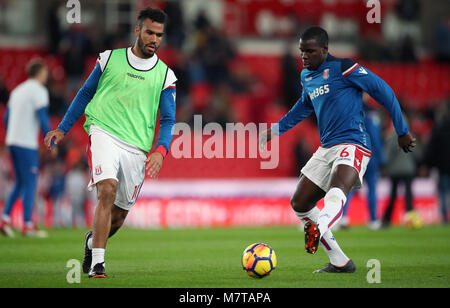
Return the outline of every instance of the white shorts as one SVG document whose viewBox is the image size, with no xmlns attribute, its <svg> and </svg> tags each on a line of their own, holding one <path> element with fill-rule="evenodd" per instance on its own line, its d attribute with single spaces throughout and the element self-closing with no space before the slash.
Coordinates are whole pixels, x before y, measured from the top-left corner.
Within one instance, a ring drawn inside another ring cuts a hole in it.
<svg viewBox="0 0 450 308">
<path fill-rule="evenodd" d="M 340 144 L 327 148 L 319 147 L 310 159 L 302 169 L 301 173 L 327 193 L 330 188 L 331 177 L 337 165 L 342 164 L 348 165 L 354 168 L 358 173 L 359 179 L 352 189 L 357 189 L 362 186 L 364 174 L 371 156 L 371 152 L 360 145 L 350 144 Z"/>
<path fill-rule="evenodd" d="M 146 154 L 139 149 L 127 143 L 108 133 L 95 125 L 91 125 L 87 153 L 91 176 L 88 188 L 92 189 L 92 187 L 100 181 L 107 179 L 114 179 L 118 182 L 116 196 L 114 204 L 119 207 L 125 210 L 129 210 L 136 200 L 145 177 L 145 166 Z"/>
</svg>

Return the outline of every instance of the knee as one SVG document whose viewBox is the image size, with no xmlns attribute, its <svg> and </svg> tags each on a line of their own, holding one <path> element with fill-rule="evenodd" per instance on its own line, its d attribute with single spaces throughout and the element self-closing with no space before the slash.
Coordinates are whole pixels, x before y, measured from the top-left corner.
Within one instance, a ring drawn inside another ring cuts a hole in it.
<svg viewBox="0 0 450 308">
<path fill-rule="evenodd" d="M 117 183 L 115 180 L 106 180 L 99 182 L 97 185 L 97 196 L 98 200 L 112 204 L 114 201 L 116 197 Z"/>
<path fill-rule="evenodd" d="M 296 196 L 292 196 L 290 200 L 290 204 L 293 210 L 297 212 L 301 212 L 298 210 L 300 207 L 299 203 L 295 197 Z"/>
<path fill-rule="evenodd" d="M 298 213 L 302 213 L 310 211 L 314 206 L 315 205 L 308 202 L 306 202 L 301 198 L 294 194 L 291 199 L 290 202 L 291 206 L 294 211 Z"/>
</svg>

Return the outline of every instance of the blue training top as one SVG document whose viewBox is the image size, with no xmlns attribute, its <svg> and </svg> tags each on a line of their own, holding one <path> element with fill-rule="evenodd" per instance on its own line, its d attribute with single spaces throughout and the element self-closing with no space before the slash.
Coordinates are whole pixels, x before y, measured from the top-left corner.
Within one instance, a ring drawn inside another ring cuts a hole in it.
<svg viewBox="0 0 450 308">
<path fill-rule="evenodd" d="M 324 148 L 343 143 L 351 143 L 360 145 L 370 150 L 371 146 L 370 138 L 365 128 L 362 95 L 362 91 L 367 92 L 370 96 L 387 109 L 391 116 L 396 132 L 400 136 L 407 134 L 409 130 L 403 118 L 399 103 L 392 89 L 379 77 L 351 59 L 345 58 L 337 58 L 329 54 L 324 62 L 315 70 L 303 69 L 301 73 L 301 82 L 303 86 L 302 95 L 292 108 L 279 122 L 271 127 L 276 134 L 281 135 L 299 123 L 314 111 L 317 118 L 321 143 Z"/>
</svg>

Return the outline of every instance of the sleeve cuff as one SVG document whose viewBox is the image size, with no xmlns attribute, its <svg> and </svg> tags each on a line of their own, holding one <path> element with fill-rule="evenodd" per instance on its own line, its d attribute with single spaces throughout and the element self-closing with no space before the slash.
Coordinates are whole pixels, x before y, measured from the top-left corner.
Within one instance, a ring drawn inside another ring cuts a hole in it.
<svg viewBox="0 0 450 308">
<path fill-rule="evenodd" d="M 67 133 L 67 131 L 61 127 L 61 124 L 59 125 L 58 126 L 56 129 L 61 130 L 64 134 L 65 136 Z"/>
<path fill-rule="evenodd" d="M 164 146 L 160 145 L 156 148 L 155 152 L 157 152 L 163 155 L 164 158 L 167 154 L 167 151 Z"/>
<path fill-rule="evenodd" d="M 280 136 L 279 128 L 279 124 L 277 123 L 275 123 L 275 124 L 271 126 L 271 129 L 272 133 L 278 136 Z"/>
</svg>

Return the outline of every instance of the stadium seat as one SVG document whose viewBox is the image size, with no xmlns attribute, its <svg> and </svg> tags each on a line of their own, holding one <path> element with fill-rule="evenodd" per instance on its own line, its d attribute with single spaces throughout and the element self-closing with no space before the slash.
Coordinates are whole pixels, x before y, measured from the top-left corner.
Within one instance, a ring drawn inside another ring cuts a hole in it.
<svg viewBox="0 0 450 308">
<path fill-rule="evenodd" d="M 192 85 L 190 89 L 190 96 L 193 104 L 194 110 L 203 110 L 209 103 L 211 96 L 211 92 L 212 88 L 210 84 L 208 83 L 197 83 L 193 85 Z"/>
</svg>

